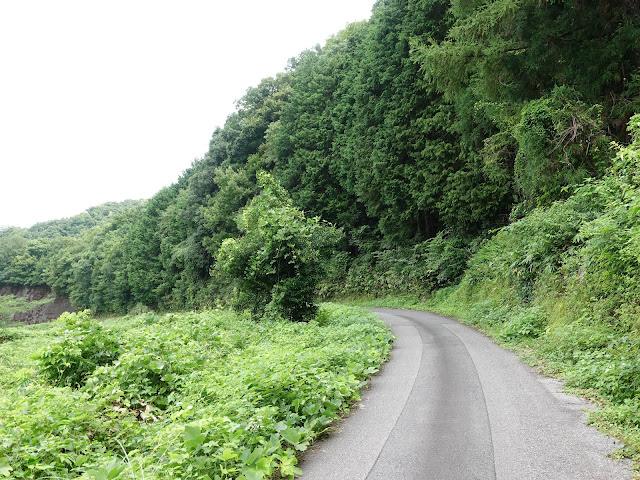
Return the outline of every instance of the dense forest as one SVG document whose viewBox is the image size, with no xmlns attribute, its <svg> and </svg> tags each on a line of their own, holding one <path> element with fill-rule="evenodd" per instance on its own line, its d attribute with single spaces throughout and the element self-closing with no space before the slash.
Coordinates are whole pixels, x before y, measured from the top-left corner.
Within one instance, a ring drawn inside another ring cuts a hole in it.
<svg viewBox="0 0 640 480">
<path fill-rule="evenodd" d="M 48 285 L 77 305 L 99 312 L 125 312 L 135 308 L 167 309 L 200 307 L 226 300 L 231 288 L 215 266 L 224 240 L 241 236 L 238 214 L 262 191 L 257 180 L 263 170 L 287 191 L 293 205 L 309 218 L 318 217 L 341 229 L 319 293 L 326 296 L 411 292 L 427 296 L 433 291 L 459 282 L 474 254 L 500 229 L 538 215 L 604 177 L 613 168 L 618 146 L 630 143 L 627 125 L 640 106 L 640 8 L 635 1 L 563 0 L 378 0 L 368 21 L 351 24 L 324 44 L 290 59 L 287 70 L 248 89 L 223 127 L 213 132 L 208 151 L 173 184 L 147 201 L 126 206 L 131 208 L 86 213 L 75 222 L 39 224 L 27 230 L 7 229 L 0 231 L 0 284 Z M 525 267 L 518 283 L 532 276 Z"/>
</svg>

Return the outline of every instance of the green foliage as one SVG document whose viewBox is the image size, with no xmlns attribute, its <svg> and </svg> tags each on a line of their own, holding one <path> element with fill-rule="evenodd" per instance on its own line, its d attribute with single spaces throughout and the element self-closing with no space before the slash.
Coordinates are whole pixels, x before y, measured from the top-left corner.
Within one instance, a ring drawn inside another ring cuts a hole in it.
<svg viewBox="0 0 640 480">
<path fill-rule="evenodd" d="M 5 236 L 0 236 L 0 285 L 17 285 L 36 286 L 44 284 L 43 274 L 44 264 L 46 257 L 50 250 L 51 241 L 42 239 L 34 240 L 28 240 L 19 232 L 14 232 Z"/>
<path fill-rule="evenodd" d="M 13 227 L 4 228 L 0 229 L 0 239 L 5 236 L 18 234 L 26 239 L 32 240 L 39 239 L 50 239 L 58 237 L 78 237 L 92 228 L 110 223 L 118 214 L 132 210 L 137 210 L 144 204 L 144 200 L 126 200 L 122 202 L 109 202 L 89 208 L 84 212 L 73 217 L 49 221 L 38 223 L 27 229 L 20 229 Z"/>
<path fill-rule="evenodd" d="M 542 91 L 548 91 L 557 85 L 575 84 L 581 92 L 592 95 L 621 84 L 629 65 L 637 66 L 634 50 L 638 37 L 637 11 L 632 2 L 576 1 L 546 1 L 541 3 L 536 0 L 483 0 L 475 2 L 456 2 L 452 11 L 456 20 L 445 41 L 415 46 L 421 57 L 425 71 L 451 97 L 469 85 L 482 96 L 491 100 L 511 100 L 523 98 L 535 98 Z"/>
<path fill-rule="evenodd" d="M 178 196 L 178 189 L 175 185 L 161 190 L 145 205 L 145 209 L 139 217 L 131 226 L 125 237 L 124 253 L 128 264 L 127 281 L 132 297 L 136 299 L 136 303 L 141 303 L 152 308 L 158 305 L 160 296 L 167 293 L 163 280 L 161 248 L 162 234 L 160 227 L 161 218 L 164 213 Z M 82 301 L 79 305 L 86 305 Z"/>
<path fill-rule="evenodd" d="M 616 147 L 617 155 L 605 176 L 599 180 L 590 180 L 576 189 L 570 197 L 545 208 L 537 208 L 523 218 L 502 229 L 474 255 L 460 285 L 435 298 L 430 308 L 462 317 L 509 345 L 526 349 L 545 368 L 566 380 L 567 385 L 598 397 L 607 407 L 594 415 L 595 422 L 609 433 L 624 439 L 627 444 L 625 455 L 638 458 L 640 450 L 640 424 L 633 412 L 640 394 L 640 333 L 638 322 L 640 286 L 637 273 L 640 269 L 640 174 L 640 116 L 636 115 L 630 121 L 631 145 Z"/>
<path fill-rule="evenodd" d="M 194 331 L 184 331 L 178 326 L 172 324 L 172 315 L 158 322 L 151 314 L 147 314 L 148 324 L 137 328 L 133 334 L 125 338 L 126 347 L 115 363 L 110 363 L 96 369 L 86 383 L 85 390 L 115 398 L 115 403 L 121 408 L 139 410 L 142 421 L 148 418 L 152 409 L 165 409 L 174 399 L 178 390 L 181 377 L 184 373 L 196 371 L 205 364 L 201 353 L 190 351 L 186 347 Z"/>
<path fill-rule="evenodd" d="M 205 239 L 205 246 L 211 255 L 215 256 L 223 240 L 239 235 L 239 233 L 235 217 L 241 209 L 245 207 L 249 198 L 255 195 L 256 186 L 252 182 L 248 171 L 244 169 L 235 169 L 230 166 L 224 169 L 220 168 L 216 170 L 213 180 L 218 188 L 217 194 L 209 199 L 209 203 L 202 211 L 204 218 L 209 229 L 213 232 L 211 236 Z"/>
<path fill-rule="evenodd" d="M 572 211 L 564 209 L 562 204 L 556 204 L 547 211 L 537 210 L 523 219 L 502 229 L 492 240 L 485 245 L 471 261 L 464 282 L 474 285 L 489 280 L 507 281 L 511 285 L 522 300 L 529 300 L 541 275 L 557 272 L 561 265 L 562 253 L 572 246 L 574 236 L 576 235 L 581 217 Z"/>
<path fill-rule="evenodd" d="M 25 236 L 30 239 L 64 237 L 77 237 L 94 227 L 108 224 L 118 215 L 126 212 L 137 211 L 144 205 L 145 200 L 126 200 L 122 202 L 108 202 L 97 206 L 91 207 L 81 214 L 68 218 L 39 223 L 31 227 L 25 232 Z"/>
<path fill-rule="evenodd" d="M 83 385 L 86 379 L 98 366 L 110 364 L 117 359 L 120 353 L 120 344 L 111 333 L 107 331 L 95 320 L 91 319 L 88 311 L 77 313 L 65 313 L 61 315 L 58 321 L 64 329 L 60 337 L 53 343 L 39 353 L 38 358 L 42 374 L 54 385 L 78 388 Z"/>
<path fill-rule="evenodd" d="M 393 302 L 418 304 L 435 290 L 434 305 L 479 326 L 509 345 L 526 346 L 577 388 L 595 388 L 612 406 L 602 417 L 639 428 L 630 410 L 637 405 L 640 242 L 640 145 L 623 129 L 640 130 L 640 61 L 640 9 L 630 0 L 385 0 L 376 3 L 370 20 L 351 25 L 325 43 L 292 59 L 287 70 L 248 89 L 223 127 L 213 132 L 208 151 L 173 184 L 144 203 L 107 204 L 70 219 L 39 224 L 30 229 L 0 229 L 0 284 L 45 285 L 98 313 L 207 307 L 233 298 L 236 307 L 269 321 L 257 325 L 240 320 L 222 333 L 194 319 L 159 319 L 153 314 L 125 321 L 143 323 L 119 340 L 124 346 L 117 362 L 96 358 L 99 342 L 113 342 L 110 332 L 91 322 L 66 331 L 44 371 L 51 381 L 76 387 L 73 401 L 59 401 L 71 389 L 59 386 L 52 395 L 37 378 L 25 404 L 17 393 L 0 403 L 25 445 L 0 452 L 0 476 L 71 475 L 90 477 L 265 478 L 279 470 L 285 476 L 295 475 L 295 455 L 344 405 L 361 373 L 362 359 L 376 359 L 375 351 L 358 351 L 358 360 L 328 350 L 305 357 L 298 344 L 314 349 L 334 323 L 325 312 L 307 326 L 274 322 L 279 317 L 310 321 L 316 312 L 313 295 L 399 295 Z M 90 431 L 106 439 L 114 422 L 131 419 L 117 446 L 86 438 L 66 447 L 64 434 L 42 435 L 36 422 L 23 424 L 12 405 L 34 411 L 33 403 L 71 419 L 65 428 L 43 415 L 36 418 L 49 428 Z M 284 329 L 298 340 L 272 344 L 270 334 Z M 323 364 L 345 374 L 325 386 Z M 295 369 L 278 353 L 280 348 L 299 354 Z M 0 422 L 0 447 L 11 436 Z M 19 348 L 19 334 L 0 348 Z M 80 402 L 87 408 L 74 417 L 72 402 Z M 91 459 L 73 465 L 70 454 Z M 221 399 L 223 408 L 199 402 Z M 345 236 L 320 218 L 344 228 Z M 147 428 L 153 438 L 135 436 Z M 122 449 L 133 458 L 121 462 Z M 101 447 L 109 458 L 94 456 Z M 242 372 L 229 380 L 224 372 Z M 329 246 L 339 250 L 326 259 Z M 205 412 L 196 416 L 188 404 Z M 319 389 L 331 393 L 322 401 Z"/>
<path fill-rule="evenodd" d="M 443 39 L 412 39 L 412 58 L 421 65 L 424 75 L 454 106 L 452 129 L 460 135 L 460 163 L 449 178 L 452 188 L 442 201 L 447 224 L 462 229 L 464 225 L 451 222 L 462 219 L 478 224 L 477 211 L 485 217 L 483 228 L 491 227 L 486 220 L 492 217 L 496 220 L 509 208 L 516 206 L 515 217 L 539 205 L 545 205 L 566 197 L 571 188 L 589 177 L 603 175 L 610 156 L 608 143 L 611 138 L 624 139 L 623 125 L 631 114 L 638 97 L 627 77 L 639 66 L 634 47 L 640 37 L 637 10 L 630 2 L 579 1 L 541 2 L 534 0 L 482 0 L 452 2 L 453 24 Z M 455 206 L 470 206 L 471 214 L 456 213 Z"/>
<path fill-rule="evenodd" d="M 528 298 L 543 275 L 573 276 L 553 250 L 572 247 L 577 226 L 589 219 L 591 195 L 597 211 L 605 206 L 605 191 L 581 189 L 582 205 L 553 203 L 570 197 L 581 183 L 602 178 L 610 164 L 610 141 L 627 142 L 624 126 L 640 105 L 640 58 L 635 47 L 640 39 L 640 12 L 633 1 L 572 0 L 388 0 L 376 2 L 370 20 L 349 25 L 326 42 L 291 59 L 287 70 L 248 89 L 222 127 L 213 132 L 208 149 L 174 184 L 143 203 L 106 204 L 69 219 L 39 224 L 28 230 L 11 228 L 0 231 L 0 284 L 50 285 L 57 294 L 68 295 L 77 306 L 99 312 L 126 312 L 135 307 L 157 310 L 206 307 L 230 300 L 232 284 L 212 277 L 221 244 L 226 238 L 246 247 L 252 237 L 238 227 L 234 219 L 259 191 L 257 171 L 268 171 L 289 193 L 292 207 L 336 225 L 346 232 L 333 259 L 319 261 L 336 282 L 325 282 L 322 293 L 403 293 L 404 288 L 421 295 L 457 281 L 469 255 L 490 232 L 534 211 L 532 218 L 511 228 L 525 235 L 527 253 L 509 258 L 511 236 L 502 234 L 503 249 L 495 253 L 508 282 L 521 298 Z M 313 312 L 312 291 L 321 274 L 315 271 L 306 277 L 287 270 L 282 281 L 274 279 L 272 260 L 254 262 L 252 273 L 236 264 L 233 278 L 253 279 L 237 290 L 236 302 L 262 315 L 266 309 L 302 318 L 294 304 Z M 585 245 L 597 242 L 588 229 L 612 231 L 619 217 L 600 220 L 582 231 Z M 620 318 L 632 319 L 636 303 L 628 298 L 626 311 L 613 300 L 602 309 L 618 309 Z M 617 239 L 632 259 L 633 240 L 624 234 Z M 297 270 L 287 259 L 275 269 Z M 589 283 L 609 288 L 601 276 Z M 550 207 L 552 221 L 544 211 L 535 213 L 537 207 Z M 563 214 L 569 215 L 569 226 L 561 226 Z M 609 182 L 615 199 L 620 189 Z M 469 278 L 485 275 L 471 271 Z"/>
<path fill-rule="evenodd" d="M 262 158 L 266 168 L 272 168 L 273 174 L 290 193 L 296 205 L 306 211 L 349 229 L 367 222 L 363 207 L 358 201 L 353 188 L 339 171 L 342 167 L 339 156 L 332 151 L 344 126 L 338 125 L 335 117 L 346 107 L 344 94 L 337 92 L 354 59 L 354 50 L 363 29 L 363 22 L 350 26 L 344 31 L 329 40 L 325 48 L 304 51 L 292 61 L 292 88 L 289 99 L 282 107 L 282 113 L 278 121 L 273 123 L 267 131 Z"/>
<path fill-rule="evenodd" d="M 460 280 L 474 247 L 468 240 L 441 232 L 435 237 L 411 247 L 396 247 L 360 255 L 349 264 L 340 268 L 336 266 L 322 286 L 323 296 L 346 296 L 371 295 L 381 297 L 387 295 L 411 293 L 421 295 L 428 295 L 434 290 L 454 284 Z"/>
<path fill-rule="evenodd" d="M 302 212 L 293 206 L 286 192 L 272 177 L 265 173 L 259 173 L 258 180 L 263 191 L 243 210 L 237 224 L 243 234 L 240 238 L 224 240 L 220 248 L 217 261 L 217 269 L 236 283 L 235 305 L 238 310 L 250 309 L 255 318 L 279 316 L 296 321 L 309 320 L 317 312 L 314 300 L 316 285 L 322 277 L 324 268 L 323 257 L 339 240 L 341 233 L 331 225 L 323 222 L 318 218 L 306 218 Z"/>
<path fill-rule="evenodd" d="M 533 307 L 523 310 L 514 315 L 505 322 L 498 334 L 499 337 L 508 340 L 516 340 L 524 338 L 535 338 L 541 335 L 544 331 L 548 323 L 545 312 L 539 307 Z"/>
<path fill-rule="evenodd" d="M 599 105 L 587 106 L 581 101 L 576 91 L 567 87 L 555 87 L 550 96 L 528 102 L 520 112 L 520 120 L 513 130 L 518 146 L 514 167 L 516 183 L 523 196 L 525 205 L 536 206 L 562 197 L 563 188 L 581 183 L 585 178 L 600 176 L 608 165 L 612 154 L 609 144 L 611 140 L 606 133 L 606 127 L 602 122 L 602 109 Z"/>
<path fill-rule="evenodd" d="M 6 471 L 13 478 L 144 478 L 152 480 L 179 479 L 293 478 L 299 471 L 296 457 L 337 418 L 346 413 L 369 375 L 375 373 L 390 351 L 391 335 L 387 328 L 372 315 L 360 309 L 323 305 L 319 321 L 304 323 L 273 321 L 257 323 L 227 311 L 157 315 L 152 313 L 109 320 L 109 330 L 121 340 L 121 354 L 117 362 L 97 368 L 81 389 L 53 387 L 35 375 L 38 365 L 28 357 L 52 341 L 56 332 L 55 324 L 23 327 L 20 339 L 0 346 L 0 476 Z"/>
</svg>

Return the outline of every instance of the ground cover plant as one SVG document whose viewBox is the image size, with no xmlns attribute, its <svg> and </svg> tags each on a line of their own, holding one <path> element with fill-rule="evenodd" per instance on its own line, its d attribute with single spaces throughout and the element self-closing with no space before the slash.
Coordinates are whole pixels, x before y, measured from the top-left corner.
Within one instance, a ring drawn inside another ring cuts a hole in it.
<svg viewBox="0 0 640 480">
<path fill-rule="evenodd" d="M 97 322 L 86 313 L 70 314 L 53 323 L 20 328 L 20 337 L 0 345 L 0 478 L 160 479 L 229 479 L 294 478 L 298 455 L 356 400 L 369 375 L 376 372 L 389 353 L 391 336 L 387 328 L 371 314 L 353 307 L 323 305 L 316 319 L 309 322 L 264 321 L 257 323 L 245 316 L 228 311 L 209 311 L 200 313 L 146 314 Z M 106 347 L 117 354 L 116 360 L 98 354 Z"/>
</svg>

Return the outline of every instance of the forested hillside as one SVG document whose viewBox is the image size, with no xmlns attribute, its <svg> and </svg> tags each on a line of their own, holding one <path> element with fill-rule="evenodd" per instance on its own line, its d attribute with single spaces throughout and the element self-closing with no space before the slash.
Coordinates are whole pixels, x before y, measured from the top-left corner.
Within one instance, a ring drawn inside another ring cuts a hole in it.
<svg viewBox="0 0 640 480">
<path fill-rule="evenodd" d="M 59 236 L 68 237 L 79 236 L 94 227 L 109 223 L 115 215 L 130 209 L 140 207 L 144 204 L 144 200 L 126 200 L 122 202 L 108 202 L 101 205 L 88 208 L 87 210 L 73 217 L 47 221 L 38 223 L 27 229 L 23 229 L 12 227 L 4 228 L 0 230 L 0 239 L 15 233 L 28 239 L 54 238 Z"/>
<path fill-rule="evenodd" d="M 240 236 L 237 215 L 258 193 L 257 172 L 268 171 L 289 193 L 295 206 L 311 218 L 317 216 L 343 230 L 344 235 L 328 267 L 330 277 L 323 286 L 322 294 L 378 294 L 404 292 L 424 294 L 459 281 L 472 254 L 498 229 L 571 196 L 579 185 L 605 175 L 616 153 L 611 141 L 628 144 L 627 123 L 640 106 L 640 6 L 634 1 L 457 0 L 379 0 L 368 21 L 350 25 L 323 45 L 292 58 L 286 71 L 249 88 L 223 126 L 213 133 L 208 151 L 171 186 L 160 191 L 143 205 L 114 215 L 109 222 L 72 237 L 45 225 L 33 232 L 3 231 L 0 240 L 0 284 L 47 284 L 79 305 L 98 312 L 127 311 L 137 306 L 164 309 L 210 305 L 227 297 L 230 287 L 216 271 L 216 260 L 223 240 Z"/>
<path fill-rule="evenodd" d="M 59 255 L 61 249 L 67 249 L 71 244 L 78 245 L 77 251 L 86 247 L 84 239 L 90 230 L 109 224 L 119 215 L 141 208 L 146 203 L 142 200 L 127 200 L 119 203 L 110 202 L 90 208 L 78 215 L 68 218 L 38 223 L 27 229 L 14 227 L 7 227 L 0 229 L 0 285 L 19 286 L 28 286 L 55 285 L 55 278 L 62 272 L 63 264 L 56 270 L 52 269 L 56 262 L 61 262 L 63 257 Z"/>
</svg>

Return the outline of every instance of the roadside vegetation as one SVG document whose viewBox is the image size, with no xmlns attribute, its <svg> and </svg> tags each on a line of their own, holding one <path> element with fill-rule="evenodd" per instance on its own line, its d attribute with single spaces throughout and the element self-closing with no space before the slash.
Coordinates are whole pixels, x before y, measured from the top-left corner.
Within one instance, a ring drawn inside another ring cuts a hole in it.
<svg viewBox="0 0 640 480">
<path fill-rule="evenodd" d="M 601 180 L 591 180 L 578 187 L 569 198 L 535 210 L 523 218 L 498 231 L 472 258 L 460 284 L 437 292 L 429 299 L 400 297 L 354 302 L 363 305 L 426 309 L 454 316 L 492 336 L 500 343 L 516 351 L 543 371 L 565 380 L 568 388 L 595 401 L 601 408 L 591 413 L 591 421 L 605 432 L 622 439 L 626 446 L 616 454 L 640 462 L 640 330 L 637 325 L 640 312 L 640 114 L 630 121 L 634 141 L 628 146 L 618 146 L 615 158 L 607 174 Z"/>
<path fill-rule="evenodd" d="M 425 307 L 453 315 L 479 327 L 603 404 L 592 420 L 627 442 L 623 455 L 637 458 L 640 450 L 640 222 L 640 144 L 640 6 L 631 0 L 382 0 L 375 3 L 370 20 L 351 24 L 325 43 L 291 58 L 287 70 L 250 87 L 226 122 L 212 134 L 208 150 L 176 182 L 144 202 L 109 203 L 80 216 L 23 229 L 0 229 L 0 285 L 42 285 L 99 315 L 231 308 L 237 313 L 128 316 L 102 326 L 78 318 L 78 338 L 69 332 L 63 341 L 80 343 L 90 350 L 107 345 L 104 355 L 85 357 L 77 347 L 52 345 L 52 356 L 38 367 L 27 355 L 2 357 L 21 366 L 2 377 L 13 397 L 0 403 L 2 425 L 14 425 L 0 439 L 7 452 L 0 462 L 0 476 L 95 469 L 105 479 L 122 467 L 132 479 L 164 474 L 153 465 L 168 465 L 185 478 L 211 466 L 223 479 L 225 468 L 239 468 L 247 479 L 276 467 L 286 476 L 295 449 L 324 428 L 319 420 L 306 432 L 308 418 L 289 424 L 286 411 L 306 416 L 300 404 L 276 415 L 281 400 L 258 387 L 273 377 L 288 386 L 279 366 L 268 363 L 298 348 L 286 339 L 252 368 L 273 368 L 253 383 L 240 376 L 219 387 L 221 398 L 239 408 L 248 391 L 265 400 L 260 414 L 248 409 L 238 421 L 216 411 L 201 417 L 182 412 L 176 391 L 195 409 L 197 395 L 213 399 L 217 394 L 191 378 L 201 354 L 207 363 L 225 343 L 204 347 L 191 331 L 213 338 L 220 318 L 233 318 L 239 366 L 251 364 L 255 331 L 269 339 L 271 332 L 292 329 L 301 345 L 315 345 L 305 335 L 316 328 L 321 338 L 342 314 L 318 312 L 318 299 L 370 297 L 379 305 Z M 23 412 L 54 411 L 41 422 L 52 422 L 71 439 L 76 429 L 92 432 L 88 438 L 55 449 L 57 458 L 40 458 L 39 442 L 64 442 L 25 424 L 15 408 Z M 23 330 L 1 349 L 34 350 L 25 343 L 50 339 L 55 325 Z M 252 415 L 278 419 L 262 443 L 249 434 Z M 165 374 L 166 363 L 144 363 L 166 347 L 162 354 L 175 360 L 175 370 Z M 65 449 L 86 452 L 88 466 L 75 464 Z M 213 383 L 222 372 L 198 367 L 199 374 Z M 349 360 L 337 370 L 360 372 L 359 360 Z M 115 462 L 111 467 L 94 458 L 94 447 Z M 235 444 L 235 435 L 246 435 L 252 450 Z M 352 336 L 371 327 L 355 322 Z M 212 326 L 194 327 L 202 314 Z M 117 444 L 101 442 L 116 431 Z M 347 350 L 326 363 L 350 357 Z M 227 434 L 211 433 L 215 423 Z"/>
<path fill-rule="evenodd" d="M 196 313 L 162 314 L 153 313 L 96 321 L 86 312 L 65 315 L 53 323 L 18 328 L 19 338 L 0 344 L 0 477 L 14 478 L 155 479 L 232 479 L 291 478 L 298 472 L 296 457 L 350 408 L 370 375 L 376 372 L 389 353 L 391 336 L 387 328 L 371 314 L 354 307 L 323 305 L 314 321 L 304 323 L 275 320 L 257 323 L 249 318 L 223 309 Z"/>
</svg>

